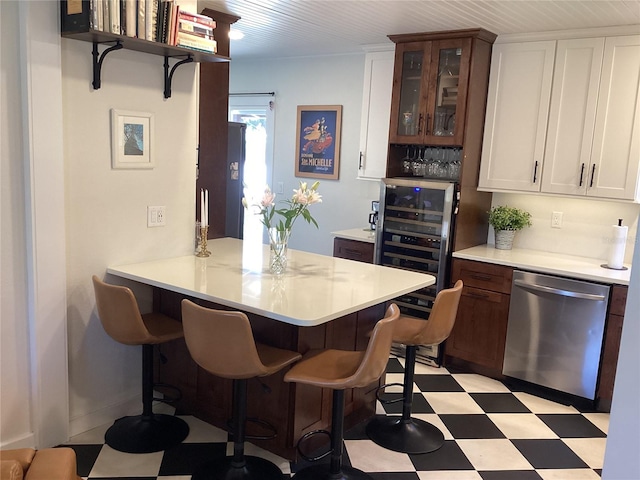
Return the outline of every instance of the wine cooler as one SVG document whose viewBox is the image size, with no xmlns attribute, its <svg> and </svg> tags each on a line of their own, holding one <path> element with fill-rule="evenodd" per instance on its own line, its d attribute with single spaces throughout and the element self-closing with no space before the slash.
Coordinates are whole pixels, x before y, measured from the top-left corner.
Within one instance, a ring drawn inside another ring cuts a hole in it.
<svg viewBox="0 0 640 480">
<path fill-rule="evenodd" d="M 448 270 L 447 265 L 450 255 L 450 243 L 456 209 L 455 202 L 455 183 L 401 178 L 382 178 L 379 208 L 379 219 L 376 232 L 375 253 L 375 262 L 381 265 L 424 273 L 428 273 L 436 277 L 436 283 L 432 286 L 404 295 L 393 300 L 404 314 L 423 319 L 427 322 L 437 292 L 446 287 Z M 417 360 L 432 365 L 440 365 L 440 348 L 421 346 L 417 350 Z M 392 349 L 393 353 L 404 356 L 404 346 L 394 344 Z"/>
</svg>

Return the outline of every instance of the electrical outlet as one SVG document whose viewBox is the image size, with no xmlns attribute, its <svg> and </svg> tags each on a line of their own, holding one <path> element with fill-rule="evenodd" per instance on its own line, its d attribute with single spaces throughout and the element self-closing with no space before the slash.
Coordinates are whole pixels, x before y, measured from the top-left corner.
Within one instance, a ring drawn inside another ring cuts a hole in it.
<svg viewBox="0 0 640 480">
<path fill-rule="evenodd" d="M 561 228 L 562 226 L 563 212 L 552 212 L 551 225 L 552 228 Z"/>
<path fill-rule="evenodd" d="M 166 225 L 166 206 L 147 206 L 147 227 L 157 227 Z"/>
</svg>

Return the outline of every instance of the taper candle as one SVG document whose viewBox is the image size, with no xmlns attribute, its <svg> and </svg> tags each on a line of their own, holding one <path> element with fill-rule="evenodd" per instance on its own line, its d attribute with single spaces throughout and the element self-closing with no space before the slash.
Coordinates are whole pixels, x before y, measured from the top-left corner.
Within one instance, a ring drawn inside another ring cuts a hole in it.
<svg viewBox="0 0 640 480">
<path fill-rule="evenodd" d="M 208 226 L 209 226 L 209 200 L 208 189 L 205 189 L 205 225 Z"/>
<path fill-rule="evenodd" d="M 201 222 L 201 227 L 202 227 L 206 226 L 205 209 L 204 193 L 204 189 L 201 189 L 200 202 L 200 206 L 201 214 L 200 218 Z"/>
</svg>

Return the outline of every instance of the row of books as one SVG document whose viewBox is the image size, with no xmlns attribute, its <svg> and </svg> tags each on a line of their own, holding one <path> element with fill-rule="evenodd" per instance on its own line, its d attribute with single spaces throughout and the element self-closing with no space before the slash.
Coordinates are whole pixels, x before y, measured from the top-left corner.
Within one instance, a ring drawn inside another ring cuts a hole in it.
<svg viewBox="0 0 640 480">
<path fill-rule="evenodd" d="M 207 16 L 181 10 L 178 4 L 173 0 L 90 0 L 90 15 L 91 29 L 139 38 L 145 40 L 169 44 L 202 51 L 209 53 L 216 53 L 217 45 L 214 37 L 215 21 Z"/>
</svg>

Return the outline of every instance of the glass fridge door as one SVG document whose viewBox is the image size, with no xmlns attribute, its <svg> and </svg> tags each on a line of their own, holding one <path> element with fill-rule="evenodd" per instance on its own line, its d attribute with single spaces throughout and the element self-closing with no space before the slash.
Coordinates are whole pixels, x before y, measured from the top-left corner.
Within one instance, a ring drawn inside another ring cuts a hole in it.
<svg viewBox="0 0 640 480">
<path fill-rule="evenodd" d="M 437 281 L 433 286 L 405 295 L 395 300 L 403 313 L 427 319 L 437 292 L 445 286 L 453 203 L 454 183 L 415 181 L 404 179 L 384 179 L 382 189 L 379 223 L 376 242 L 376 263 L 387 266 L 436 275 Z"/>
</svg>

